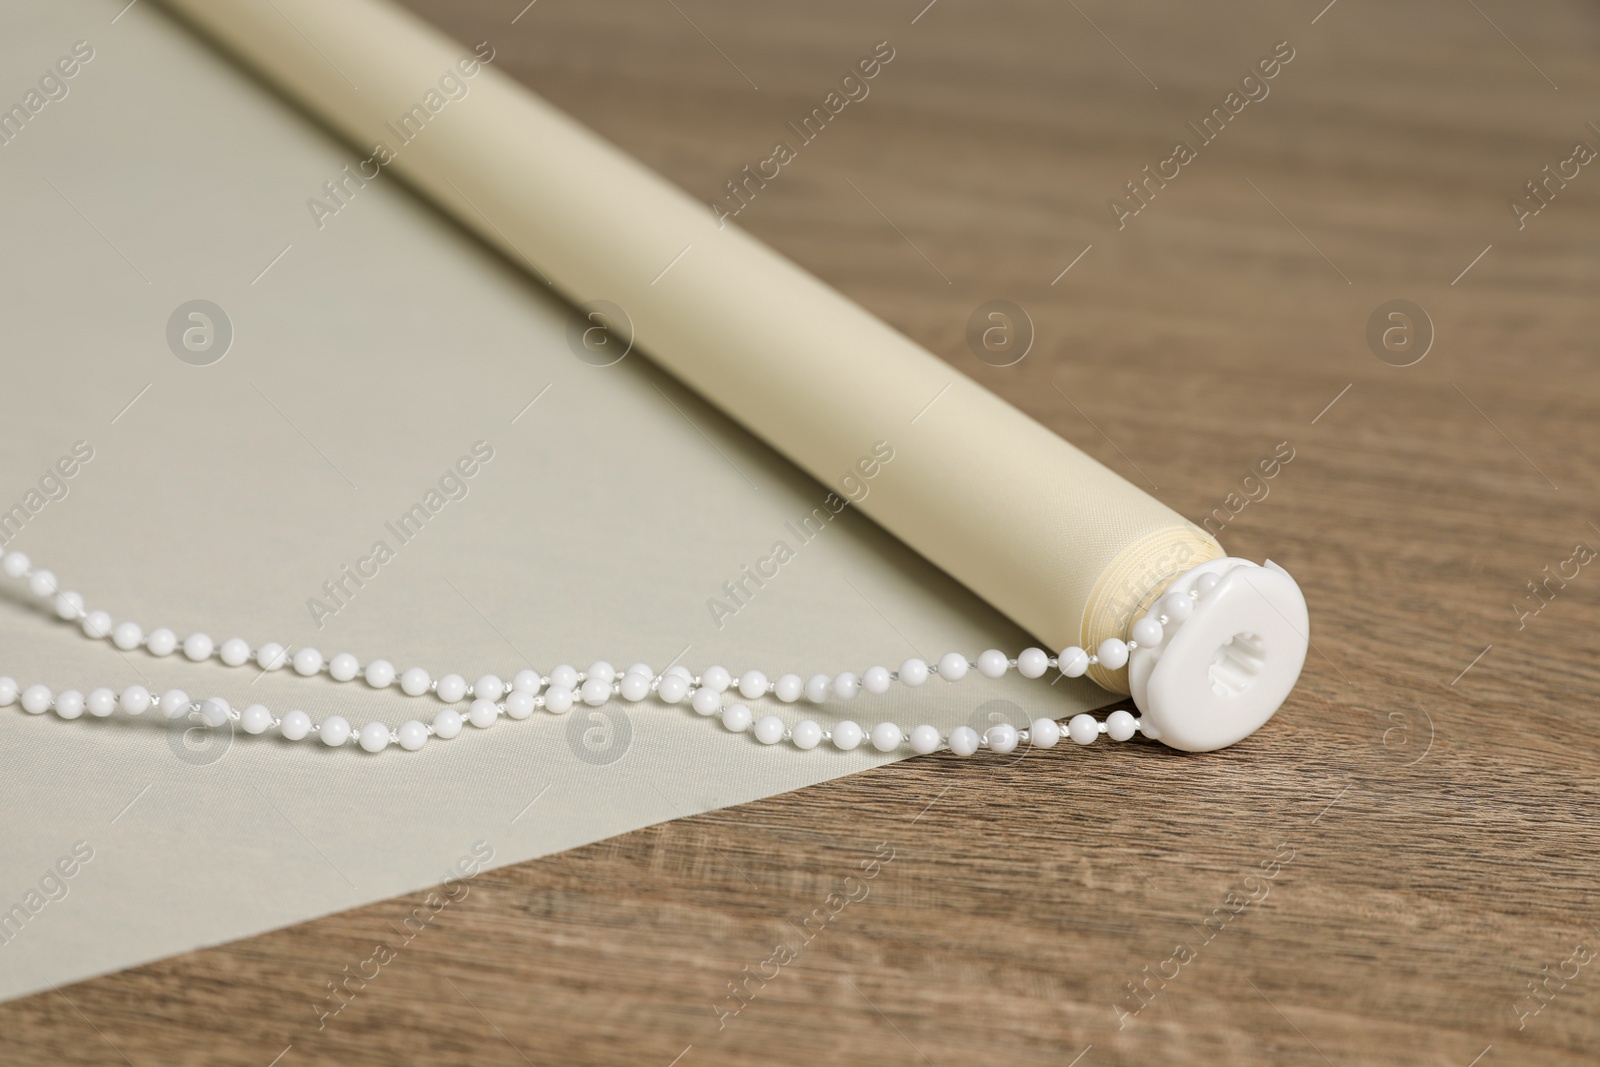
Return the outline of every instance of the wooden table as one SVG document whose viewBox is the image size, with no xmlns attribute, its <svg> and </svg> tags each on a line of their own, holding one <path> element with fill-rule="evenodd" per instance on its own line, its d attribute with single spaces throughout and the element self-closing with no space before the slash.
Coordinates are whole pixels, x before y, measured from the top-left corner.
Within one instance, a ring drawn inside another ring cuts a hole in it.
<svg viewBox="0 0 1600 1067">
<path fill-rule="evenodd" d="M 1600 1046 L 1596 715 L 1600 526 L 1596 497 L 1599 167 L 1570 162 L 1575 141 L 1600 146 L 1595 14 L 1580 3 L 1292 4 L 931 3 L 752 6 L 717 0 L 518 1 L 409 0 L 458 38 L 493 41 L 502 67 L 709 203 L 885 40 L 894 58 L 740 213 L 737 222 L 1192 518 L 1221 514 L 1232 553 L 1283 560 L 1311 598 L 1315 646 L 1299 688 L 1270 727 L 1228 752 L 1188 758 L 1152 745 L 1036 753 L 1010 766 L 922 758 L 770 800 L 665 825 L 486 875 L 320 1032 L 305 976 L 342 977 L 424 899 L 420 893 L 0 1006 L 0 1061 L 10 1064 L 819 1064 L 1589 1064 Z M 989 367 L 967 347 L 968 317 L 992 298 L 1024 307 L 1036 337 L 1021 363 Z M 1283 441 L 1294 456 L 1271 480 L 1246 479 Z M 1283 41 L 1273 77 L 1228 93 Z M 1391 300 L 1413 301 L 1409 319 L 1368 321 Z M 1221 107 L 1208 143 L 1192 127 Z"/>
</svg>

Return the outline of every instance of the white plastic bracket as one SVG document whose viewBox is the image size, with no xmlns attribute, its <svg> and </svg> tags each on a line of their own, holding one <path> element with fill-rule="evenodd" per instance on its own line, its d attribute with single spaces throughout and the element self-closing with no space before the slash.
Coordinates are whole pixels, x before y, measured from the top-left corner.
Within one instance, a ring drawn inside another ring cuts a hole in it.
<svg viewBox="0 0 1600 1067">
<path fill-rule="evenodd" d="M 1268 559 L 1263 567 L 1245 559 L 1230 557 L 1201 564 L 1178 577 L 1148 615 L 1158 620 L 1166 613 L 1162 641 L 1158 645 L 1133 649 L 1128 665 L 1131 694 L 1142 714 L 1143 734 L 1185 751 L 1211 751 L 1229 746 L 1252 734 L 1276 712 L 1296 684 L 1309 646 L 1309 619 L 1304 595 L 1289 573 Z M 1193 600 L 1187 619 L 1165 610 L 1174 594 Z"/>
</svg>

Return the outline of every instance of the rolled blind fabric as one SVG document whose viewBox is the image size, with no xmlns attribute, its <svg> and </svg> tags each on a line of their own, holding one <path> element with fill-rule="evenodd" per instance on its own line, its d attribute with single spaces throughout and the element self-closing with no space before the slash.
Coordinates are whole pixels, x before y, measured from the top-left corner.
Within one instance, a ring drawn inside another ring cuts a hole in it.
<svg viewBox="0 0 1600 1067">
<path fill-rule="evenodd" d="M 538 98 L 469 49 L 381 0 L 162 0 L 369 156 L 345 172 L 343 190 L 392 170 L 513 260 L 528 265 L 574 303 L 609 302 L 598 321 L 635 338 L 641 351 L 823 483 L 853 497 L 846 479 L 891 449 L 893 456 L 856 506 L 1055 650 L 1121 636 L 1177 573 L 1224 554 L 1209 535 L 733 225 L 720 225 L 710 210 Z M 1107 689 L 1127 693 L 1126 671 L 1090 673 Z"/>
</svg>

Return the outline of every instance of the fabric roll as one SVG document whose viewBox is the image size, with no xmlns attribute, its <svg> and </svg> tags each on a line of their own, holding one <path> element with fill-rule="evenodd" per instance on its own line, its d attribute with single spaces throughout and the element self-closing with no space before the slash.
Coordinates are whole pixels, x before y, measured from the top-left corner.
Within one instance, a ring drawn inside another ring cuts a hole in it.
<svg viewBox="0 0 1600 1067">
<path fill-rule="evenodd" d="M 581 339 L 603 359 L 632 345 L 1053 649 L 1120 637 L 1178 573 L 1224 553 L 1209 535 L 551 106 L 496 68 L 493 45 L 464 46 L 381 0 L 162 0 L 193 26 L 348 140 L 360 155 L 326 191 L 332 208 L 367 182 L 396 175 L 580 307 Z M 1127 693 L 1126 672 L 1095 669 L 1090 677 L 1110 690 Z"/>
</svg>

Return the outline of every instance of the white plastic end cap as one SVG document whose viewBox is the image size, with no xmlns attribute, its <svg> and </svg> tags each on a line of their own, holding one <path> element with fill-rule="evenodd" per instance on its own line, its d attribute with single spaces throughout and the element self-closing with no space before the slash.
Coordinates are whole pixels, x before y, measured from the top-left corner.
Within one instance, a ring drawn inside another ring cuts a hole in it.
<svg viewBox="0 0 1600 1067">
<path fill-rule="evenodd" d="M 1289 573 L 1268 559 L 1263 567 L 1247 560 L 1231 557 L 1198 565 L 1175 580 L 1161 599 L 1177 594 L 1193 599 L 1193 609 L 1186 619 L 1168 618 L 1160 645 L 1135 648 L 1129 663 L 1130 689 L 1143 715 L 1146 734 L 1184 751 L 1210 751 L 1227 747 L 1249 736 L 1270 719 L 1291 692 L 1302 670 L 1309 644 L 1309 619 L 1304 595 Z M 1149 617 L 1158 619 L 1163 612 L 1159 600 Z"/>
</svg>

